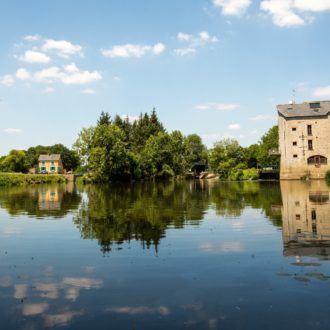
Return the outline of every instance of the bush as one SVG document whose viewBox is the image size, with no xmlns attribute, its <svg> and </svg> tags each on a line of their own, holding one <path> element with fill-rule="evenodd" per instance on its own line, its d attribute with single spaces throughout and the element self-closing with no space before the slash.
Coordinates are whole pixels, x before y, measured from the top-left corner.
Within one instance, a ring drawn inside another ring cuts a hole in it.
<svg viewBox="0 0 330 330">
<path fill-rule="evenodd" d="M 259 178 L 259 170 L 255 168 L 252 168 L 248 169 L 244 169 L 243 172 L 243 180 L 258 180 Z"/>
<path fill-rule="evenodd" d="M 328 170 L 325 175 L 325 180 L 326 178 L 327 183 L 330 183 L 330 170 Z"/>
<path fill-rule="evenodd" d="M 14 173 L 0 173 L 0 186 L 9 186 L 22 185 L 31 184 L 54 183 L 65 183 L 66 181 L 65 177 L 62 175 L 55 175 L 51 174 L 47 175 L 30 174 Z"/>
</svg>

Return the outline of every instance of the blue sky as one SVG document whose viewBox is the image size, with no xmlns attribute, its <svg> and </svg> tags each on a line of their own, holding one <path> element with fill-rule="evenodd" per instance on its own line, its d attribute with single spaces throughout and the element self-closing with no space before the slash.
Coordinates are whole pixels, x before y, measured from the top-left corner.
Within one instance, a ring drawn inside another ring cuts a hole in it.
<svg viewBox="0 0 330 330">
<path fill-rule="evenodd" d="M 227 137 L 237 138 L 243 146 L 255 143 L 276 121 L 276 104 L 290 102 L 294 88 L 297 102 L 330 98 L 330 47 L 327 37 L 330 27 L 330 0 L 165 0 L 75 1 L 11 0 L 1 2 L 0 24 L 0 155 L 14 148 L 23 149 L 39 144 L 46 145 L 62 143 L 70 147 L 83 127 L 94 125 L 101 111 L 135 118 L 141 112 L 149 112 L 155 106 L 160 119 L 169 131 L 179 129 L 185 134 L 198 133 L 209 147 L 217 140 Z"/>
</svg>

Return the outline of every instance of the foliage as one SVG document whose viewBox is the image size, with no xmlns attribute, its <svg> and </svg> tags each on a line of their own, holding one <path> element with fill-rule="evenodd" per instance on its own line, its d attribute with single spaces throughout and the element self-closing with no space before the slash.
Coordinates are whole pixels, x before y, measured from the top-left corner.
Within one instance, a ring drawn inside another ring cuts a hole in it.
<svg viewBox="0 0 330 330">
<path fill-rule="evenodd" d="M 328 170 L 325 175 L 325 180 L 328 182 L 326 183 L 330 183 L 330 170 Z"/>
<path fill-rule="evenodd" d="M 66 181 L 65 177 L 61 175 L 40 175 L 32 174 L 12 173 L 0 173 L 0 186 L 12 186 L 19 185 L 32 184 L 53 183 L 65 183 Z"/>
<path fill-rule="evenodd" d="M 12 149 L 8 155 L 0 158 L 0 171 L 5 172 L 24 172 L 26 171 L 26 167 L 25 163 L 26 159 L 26 154 L 23 150 L 18 150 Z"/>
</svg>

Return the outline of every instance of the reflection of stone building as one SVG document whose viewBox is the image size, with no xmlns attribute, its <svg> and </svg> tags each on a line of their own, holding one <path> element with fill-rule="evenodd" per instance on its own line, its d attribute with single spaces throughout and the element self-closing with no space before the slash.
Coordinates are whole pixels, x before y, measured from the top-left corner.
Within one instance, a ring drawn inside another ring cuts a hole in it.
<svg viewBox="0 0 330 330">
<path fill-rule="evenodd" d="M 279 139 L 279 145 L 281 157 L 281 179 L 298 179 L 304 176 L 309 176 L 312 178 L 323 178 L 326 171 L 330 169 L 329 156 L 330 158 L 330 121 L 329 117 L 330 109 L 330 101 L 322 101 L 320 102 L 306 102 L 299 104 L 286 104 L 277 106 L 278 113 Z"/>
<path fill-rule="evenodd" d="M 330 255 L 330 209 L 329 196 L 330 190 L 324 181 L 313 181 L 309 182 L 293 181 L 281 181 L 281 189 L 283 205 L 282 212 L 284 255 Z"/>
</svg>

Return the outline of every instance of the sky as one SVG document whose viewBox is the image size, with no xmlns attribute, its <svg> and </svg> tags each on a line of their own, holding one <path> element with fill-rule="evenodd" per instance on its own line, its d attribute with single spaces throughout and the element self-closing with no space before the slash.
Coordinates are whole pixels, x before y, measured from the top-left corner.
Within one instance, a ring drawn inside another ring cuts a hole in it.
<svg viewBox="0 0 330 330">
<path fill-rule="evenodd" d="M 224 138 L 236 138 L 244 146 L 258 142 L 263 134 L 277 122 L 276 105 L 290 102 L 294 98 L 296 102 L 330 99 L 330 44 L 327 36 L 330 30 L 330 0 L 112 0 L 28 0 L 2 0 L 0 8 L 0 155 L 5 155 L 12 149 L 26 149 L 31 146 L 61 143 L 71 148 L 82 128 L 94 125 L 102 111 L 129 117 L 132 121 L 142 112 L 151 112 L 154 107 L 160 119 L 168 131 L 179 130 L 186 134 L 198 133 L 209 148 L 214 142 Z"/>
</svg>

